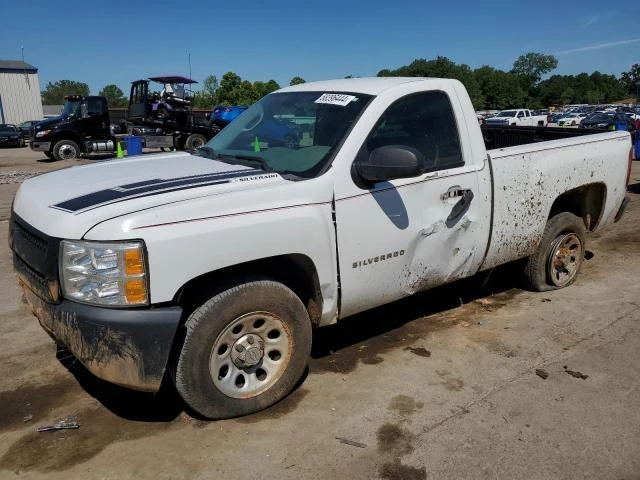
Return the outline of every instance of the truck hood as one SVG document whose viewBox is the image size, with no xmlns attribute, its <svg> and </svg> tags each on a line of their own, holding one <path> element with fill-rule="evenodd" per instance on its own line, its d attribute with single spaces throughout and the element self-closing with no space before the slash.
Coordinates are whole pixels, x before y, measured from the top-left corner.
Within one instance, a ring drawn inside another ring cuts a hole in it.
<svg viewBox="0 0 640 480">
<path fill-rule="evenodd" d="M 96 224 L 112 218 L 161 205 L 241 190 L 261 188 L 279 183 L 288 183 L 278 174 L 265 172 L 249 167 L 229 164 L 182 152 L 168 154 L 146 155 L 123 160 L 119 159 L 60 170 L 28 179 L 19 188 L 14 201 L 13 212 L 29 224 L 48 235 L 61 238 L 79 239 Z"/>
</svg>

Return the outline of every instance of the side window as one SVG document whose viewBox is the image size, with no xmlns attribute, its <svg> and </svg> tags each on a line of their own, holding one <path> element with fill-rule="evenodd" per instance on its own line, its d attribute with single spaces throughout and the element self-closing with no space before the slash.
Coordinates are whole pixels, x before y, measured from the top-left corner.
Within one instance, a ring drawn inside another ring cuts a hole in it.
<svg viewBox="0 0 640 480">
<path fill-rule="evenodd" d="M 449 98 L 443 91 L 431 91 L 406 96 L 392 104 L 383 114 L 369 135 L 358 155 L 369 155 L 371 151 L 381 146 L 396 145 L 408 146 L 417 149 L 424 157 L 426 166 L 425 172 L 458 167 L 464 165 L 457 126 Z"/>
<path fill-rule="evenodd" d="M 518 118 L 523 118 L 525 115 L 523 111 L 519 111 L 517 115 Z"/>
<path fill-rule="evenodd" d="M 88 114 L 91 115 L 98 115 L 103 113 L 105 109 L 103 107 L 103 100 L 99 98 L 89 98 L 87 104 L 88 110 Z"/>
</svg>

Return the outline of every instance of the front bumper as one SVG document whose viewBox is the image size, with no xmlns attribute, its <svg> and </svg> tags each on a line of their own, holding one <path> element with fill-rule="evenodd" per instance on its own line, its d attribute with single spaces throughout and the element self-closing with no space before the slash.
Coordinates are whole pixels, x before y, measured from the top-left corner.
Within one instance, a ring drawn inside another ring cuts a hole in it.
<svg viewBox="0 0 640 480">
<path fill-rule="evenodd" d="M 17 139 L 5 137 L 0 137 L 0 146 L 10 146 L 8 145 L 15 146 L 19 146 L 20 144 L 20 138 L 15 138 Z"/>
<path fill-rule="evenodd" d="M 182 314 L 181 307 L 121 308 L 106 308 L 81 304 L 62 299 L 58 277 L 58 256 L 60 240 L 36 229 L 13 213 L 10 221 L 9 242 L 13 255 L 13 264 L 27 304 L 42 326 L 59 343 L 64 345 L 93 374 L 107 381 L 141 391 L 157 391 L 160 387 Z"/>
<path fill-rule="evenodd" d="M 43 327 L 54 339 L 57 343 L 62 344 L 93 374 L 106 381 L 136 390 L 154 392 L 159 390 L 168 362 L 169 356 L 182 313 L 181 307 L 170 307 L 146 309 L 118 309 L 104 308 L 63 301 L 57 305 L 44 302 L 21 278 L 20 282 L 26 302 Z"/>
<path fill-rule="evenodd" d="M 46 152 L 50 151 L 51 146 L 51 142 L 45 142 L 32 138 L 30 142 L 30 149 L 36 151 Z"/>
</svg>

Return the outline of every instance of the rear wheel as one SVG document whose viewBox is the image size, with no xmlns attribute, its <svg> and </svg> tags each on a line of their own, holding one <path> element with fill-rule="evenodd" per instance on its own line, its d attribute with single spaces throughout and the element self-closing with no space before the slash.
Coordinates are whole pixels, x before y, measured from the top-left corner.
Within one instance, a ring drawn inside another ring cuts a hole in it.
<svg viewBox="0 0 640 480">
<path fill-rule="evenodd" d="M 311 348 L 311 322 L 302 301 L 286 286 L 270 280 L 251 280 L 228 289 L 212 297 L 193 312 L 186 323 L 186 334 L 175 372 L 175 382 L 178 391 L 187 404 L 200 414 L 213 419 L 227 418 L 249 414 L 268 407 L 285 397 L 295 386 L 304 372 Z"/>
<path fill-rule="evenodd" d="M 554 216 L 548 220 L 543 236 L 537 251 L 529 258 L 525 270 L 525 275 L 529 285 L 534 291 L 547 291 L 561 288 L 571 285 L 577 277 L 584 258 L 586 229 L 582 219 L 571 213 L 564 212 Z"/>
<path fill-rule="evenodd" d="M 55 160 L 64 160 L 71 159 L 80 158 L 81 154 L 81 151 L 78 145 L 74 142 L 70 140 L 59 140 L 54 146 L 52 152 Z"/>
<path fill-rule="evenodd" d="M 206 138 L 201 134 L 190 134 L 186 139 L 184 143 L 184 149 L 189 150 L 198 148 L 202 146 L 206 143 Z"/>
</svg>

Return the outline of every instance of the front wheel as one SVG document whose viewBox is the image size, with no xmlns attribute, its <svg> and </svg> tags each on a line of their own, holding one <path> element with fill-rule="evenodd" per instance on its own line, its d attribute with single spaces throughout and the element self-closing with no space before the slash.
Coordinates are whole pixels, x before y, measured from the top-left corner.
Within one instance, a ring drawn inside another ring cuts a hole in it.
<svg viewBox="0 0 640 480">
<path fill-rule="evenodd" d="M 586 230 L 583 220 L 572 213 L 564 212 L 554 216 L 548 220 L 543 236 L 537 251 L 529 258 L 525 270 L 525 277 L 530 287 L 536 291 L 547 291 L 561 288 L 571 285 L 577 277 L 584 258 Z"/>
<path fill-rule="evenodd" d="M 303 375 L 311 349 L 311 322 L 302 301 L 286 286 L 272 280 L 251 280 L 228 289 L 212 297 L 193 312 L 186 322 L 186 334 L 175 372 L 176 389 L 188 405 L 203 416 L 213 419 L 229 418 L 253 413 L 268 407 L 282 399 L 292 390 Z"/>
<path fill-rule="evenodd" d="M 70 140 L 59 140 L 54 146 L 52 152 L 55 160 L 64 160 L 80 158 L 81 154 L 81 151 L 78 145 L 74 142 Z"/>
</svg>

